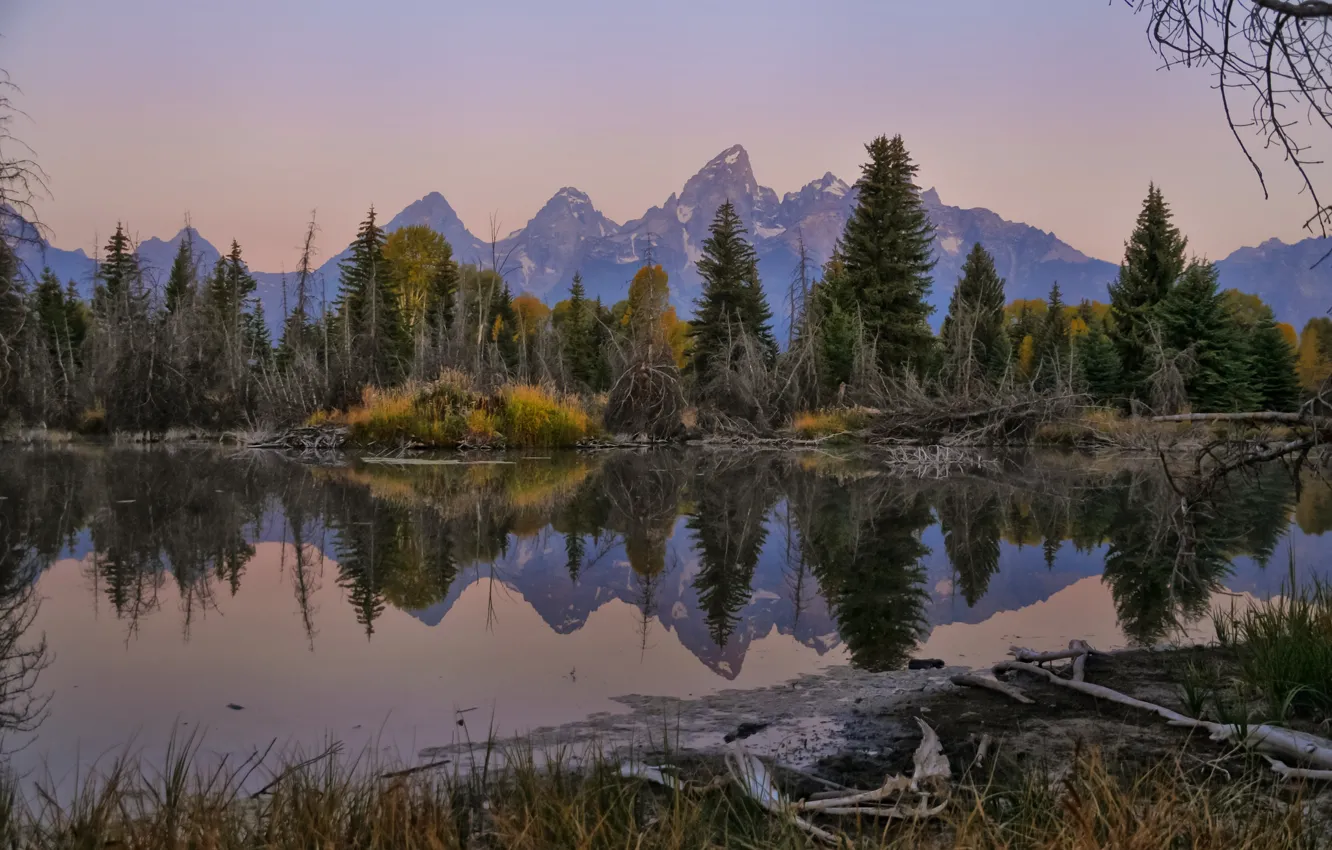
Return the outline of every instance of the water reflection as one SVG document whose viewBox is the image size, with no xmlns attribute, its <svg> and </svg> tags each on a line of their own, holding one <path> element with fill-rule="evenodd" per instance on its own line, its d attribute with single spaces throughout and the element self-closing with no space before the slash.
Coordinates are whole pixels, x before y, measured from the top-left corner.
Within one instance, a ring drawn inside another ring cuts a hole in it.
<svg viewBox="0 0 1332 850">
<path fill-rule="evenodd" d="M 631 623 L 597 633 L 601 649 L 558 658 L 559 675 L 607 697 L 653 682 L 663 693 L 694 693 L 703 681 L 657 660 L 681 647 L 722 684 L 743 681 L 746 664 L 760 664 L 766 676 L 791 675 L 844 659 L 871 670 L 898 668 L 919 651 L 957 652 L 947 660 L 983 663 L 1001 655 L 1010 639 L 1066 640 L 1079 625 L 1051 626 L 1051 599 L 1097 611 L 1106 594 L 1118 641 L 1153 643 L 1203 618 L 1219 592 L 1273 593 L 1287 573 L 1286 544 L 1305 574 L 1324 563 L 1320 534 L 1332 526 L 1332 493 L 1325 482 L 1272 469 L 1230 481 L 1207 501 L 1185 501 L 1151 461 L 1133 466 L 1058 455 L 1012 460 L 1000 474 L 924 481 L 900 478 L 871 460 L 774 453 L 684 452 L 566 454 L 473 464 L 305 466 L 273 457 L 196 450 L 73 449 L 0 451 L 0 599 L 23 600 L 34 585 L 60 609 L 37 625 L 67 646 L 113 622 L 120 647 L 78 650 L 136 675 L 148 675 L 145 624 L 168 621 L 188 648 L 203 624 L 239 648 L 226 662 L 249 673 L 271 662 L 239 647 L 290 641 L 272 615 L 298 627 L 300 651 L 352 678 L 404 664 L 401 617 L 381 633 L 391 611 L 426 629 L 478 621 L 480 632 L 445 651 L 485 657 L 495 680 L 525 651 L 484 635 L 548 641 L 518 625 L 532 610 L 550 635 L 571 636 L 586 629 L 595 613 L 622 604 Z M 648 680 L 613 679 L 587 685 L 599 650 L 628 664 L 659 665 Z M 350 629 L 360 638 L 365 669 L 350 670 L 345 640 Z M 963 653 L 959 629 L 985 626 L 986 644 Z M 290 613 L 269 614 L 275 592 Z"/>
</svg>

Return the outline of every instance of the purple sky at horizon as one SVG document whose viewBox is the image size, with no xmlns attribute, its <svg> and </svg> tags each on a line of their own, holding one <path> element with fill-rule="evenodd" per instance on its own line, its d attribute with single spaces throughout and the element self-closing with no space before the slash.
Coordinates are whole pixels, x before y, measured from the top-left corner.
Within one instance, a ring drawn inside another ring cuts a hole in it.
<svg viewBox="0 0 1332 850">
<path fill-rule="evenodd" d="M 188 211 L 199 232 L 219 246 L 236 237 L 256 270 L 291 268 L 310 209 L 318 209 L 323 257 L 341 250 L 371 202 L 387 217 L 431 191 L 441 191 L 473 232 L 484 237 L 493 212 L 506 232 L 519 228 L 563 185 L 578 186 L 607 215 L 621 223 L 662 202 L 715 154 L 737 141 L 748 149 L 758 181 L 782 194 L 830 171 L 851 182 L 857 175 L 867 139 L 900 132 L 920 166 L 920 184 L 937 188 L 945 204 L 979 207 L 1050 231 L 1089 255 L 1116 262 L 1150 179 L 1162 186 L 1195 253 L 1214 259 L 1269 238 L 1302 239 L 1310 205 L 1277 155 L 1260 157 L 1273 194 L 1268 202 L 1228 130 L 1210 77 L 1202 71 L 1159 71 L 1140 17 L 1120 2 L 957 0 L 944 6 L 851 0 L 814 4 L 792 0 L 618 3 L 598 0 L 546 4 L 530 0 L 468 4 L 402 0 L 378 11 L 347 0 L 236 0 L 224 6 L 151 0 L 0 0 L 0 64 L 24 91 L 17 103 L 29 115 L 14 127 L 51 176 L 52 197 L 38 207 L 58 247 L 89 249 L 122 219 L 140 238 L 173 236 Z"/>
</svg>

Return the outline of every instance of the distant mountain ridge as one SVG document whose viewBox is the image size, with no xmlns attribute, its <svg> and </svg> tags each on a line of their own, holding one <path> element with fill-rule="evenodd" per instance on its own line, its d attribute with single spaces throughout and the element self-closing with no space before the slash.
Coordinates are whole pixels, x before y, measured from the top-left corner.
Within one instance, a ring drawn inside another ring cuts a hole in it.
<svg viewBox="0 0 1332 850">
<path fill-rule="evenodd" d="M 758 253 L 760 272 L 782 339 L 789 321 L 789 297 L 801 239 L 814 265 L 814 275 L 829 257 L 855 204 L 855 188 L 830 172 L 783 196 L 757 182 L 746 149 L 735 144 L 713 158 L 680 189 L 639 217 L 619 225 L 599 211 L 587 194 L 573 187 L 562 187 L 523 227 L 492 244 L 470 231 L 442 194 L 433 191 L 406 207 L 385 225 L 391 231 L 412 224 L 427 224 L 446 236 L 458 261 L 500 265 L 514 292 L 529 291 L 551 304 L 563 297 L 575 271 L 581 271 L 588 294 L 611 304 L 625 297 L 631 277 L 649 255 L 669 273 L 674 304 L 688 316 L 702 284 L 695 268 L 717 206 L 729 199 L 735 206 Z M 923 205 L 936 228 L 934 284 L 928 301 L 936 308 L 930 323 L 939 327 L 966 254 L 977 241 L 989 250 L 1006 282 L 1006 298 L 1043 298 L 1057 280 L 1067 302 L 1108 299 L 1106 287 L 1117 275 L 1117 265 L 1085 254 L 1045 230 L 1005 219 L 989 209 L 947 206 L 933 188 L 922 192 Z M 1271 238 L 1256 247 L 1241 248 L 1217 263 L 1222 286 L 1256 294 L 1272 305 L 1278 319 L 1298 326 L 1332 307 L 1332 261 L 1313 267 L 1332 246 L 1332 240 L 1309 239 L 1290 245 Z M 48 246 L 44 254 L 29 248 L 22 257 L 35 271 L 48 264 L 63 279 L 76 281 L 85 293 L 91 289 L 92 261 L 83 250 L 67 251 Z M 144 264 L 163 279 L 184 231 L 169 240 L 147 239 L 139 247 Z M 283 310 L 282 274 L 254 271 L 267 315 L 276 327 Z M 322 262 L 318 273 L 329 301 L 336 297 L 339 262 L 347 256 L 345 249 Z M 196 251 L 208 269 L 220 250 L 196 233 Z"/>
</svg>

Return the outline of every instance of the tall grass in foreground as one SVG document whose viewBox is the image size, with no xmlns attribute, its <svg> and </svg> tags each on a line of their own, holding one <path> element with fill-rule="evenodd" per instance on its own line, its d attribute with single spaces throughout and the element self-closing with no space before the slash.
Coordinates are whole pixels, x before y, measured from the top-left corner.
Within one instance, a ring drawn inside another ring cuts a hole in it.
<svg viewBox="0 0 1332 850">
<path fill-rule="evenodd" d="M 1242 678 L 1267 700 L 1269 709 L 1281 720 L 1291 711 L 1322 717 L 1332 715 L 1332 586 L 1316 578 L 1303 588 L 1296 584 L 1292 559 L 1290 579 L 1283 586 L 1281 596 L 1264 605 L 1239 610 L 1215 611 L 1213 617 L 1219 643 L 1237 651 Z"/>
<path fill-rule="evenodd" d="M 619 775 L 619 760 L 594 752 L 580 759 L 567 749 L 537 750 L 522 744 L 492 752 L 465 772 L 437 764 L 433 770 L 390 769 L 363 759 L 341 759 L 337 750 L 261 770 L 253 759 L 224 770 L 199 768 L 200 740 L 192 737 L 174 741 L 163 771 L 145 770 L 131 760 L 119 760 L 78 788 L 72 800 L 60 804 L 50 792 L 20 794 L 12 781 L 0 789 L 0 846 L 7 848 L 321 848 L 468 850 L 475 848 L 638 848 L 642 850 L 690 850 L 715 847 L 796 848 L 823 846 L 746 798 L 729 779 L 714 783 L 711 762 L 696 759 L 685 775 L 691 789 L 681 793 Z M 871 848 L 976 848 L 980 850 L 1089 850 L 1108 847 L 1149 850 L 1172 847 L 1281 850 L 1315 845 L 1298 800 L 1274 806 L 1270 775 L 1238 776 L 1214 787 L 1189 775 L 1171 759 L 1136 777 L 1118 778 L 1092 750 L 1081 755 L 1061 781 L 1040 773 L 1021 774 L 1009 787 L 986 777 L 963 777 L 942 817 L 917 824 L 834 818 L 822 824 L 844 835 L 849 846 Z"/>
</svg>

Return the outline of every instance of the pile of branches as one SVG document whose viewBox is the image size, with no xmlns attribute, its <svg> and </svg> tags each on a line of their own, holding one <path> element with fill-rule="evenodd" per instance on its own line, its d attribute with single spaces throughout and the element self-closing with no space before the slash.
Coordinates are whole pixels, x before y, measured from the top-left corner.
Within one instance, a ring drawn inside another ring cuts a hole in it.
<svg viewBox="0 0 1332 850">
<path fill-rule="evenodd" d="M 756 340 L 741 328 L 728 325 L 729 343 L 718 355 L 697 387 L 699 428 L 705 433 L 726 436 L 769 437 L 786 412 L 783 408 L 777 374 Z"/>
<path fill-rule="evenodd" d="M 667 351 L 662 353 L 655 345 L 641 346 L 631 346 L 617 372 L 610 390 L 604 416 L 605 427 L 613 433 L 643 435 L 653 440 L 669 440 L 679 436 L 683 429 L 683 416 L 686 404 L 679 370 Z"/>
<path fill-rule="evenodd" d="M 348 437 L 348 429 L 341 426 L 322 425 L 293 427 L 276 435 L 266 437 L 250 443 L 249 448 L 260 448 L 277 449 L 302 453 L 317 453 L 338 451 L 346 444 Z"/>
<path fill-rule="evenodd" d="M 895 381 L 880 416 L 869 428 L 869 440 L 874 443 L 959 446 L 1002 446 L 1031 444 L 1038 430 L 1045 425 L 1074 419 L 1084 404 L 1084 396 L 1071 392 L 1042 393 L 1028 386 L 1006 387 L 963 395 L 930 392 L 924 384 L 909 376 Z"/>
</svg>

